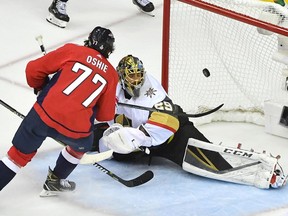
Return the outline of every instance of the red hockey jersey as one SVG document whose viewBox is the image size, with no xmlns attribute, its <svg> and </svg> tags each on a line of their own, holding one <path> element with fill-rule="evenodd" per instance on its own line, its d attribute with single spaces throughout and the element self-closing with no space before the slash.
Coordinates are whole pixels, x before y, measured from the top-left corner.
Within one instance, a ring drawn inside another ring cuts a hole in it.
<svg viewBox="0 0 288 216">
<path fill-rule="evenodd" d="M 28 86 L 39 90 L 43 89 L 41 93 L 38 97 L 34 107 L 41 118 L 47 125 L 55 129 L 63 135 L 73 138 L 79 138 L 88 136 L 91 132 L 95 117 L 99 121 L 109 121 L 113 119 L 115 112 L 115 102 L 116 86 L 118 82 L 118 76 L 113 66 L 98 52 L 91 48 L 74 44 L 67 44 L 51 52 L 44 56 L 28 63 L 26 69 L 26 75 Z M 50 74 L 54 75 L 47 84 L 47 79 Z"/>
</svg>

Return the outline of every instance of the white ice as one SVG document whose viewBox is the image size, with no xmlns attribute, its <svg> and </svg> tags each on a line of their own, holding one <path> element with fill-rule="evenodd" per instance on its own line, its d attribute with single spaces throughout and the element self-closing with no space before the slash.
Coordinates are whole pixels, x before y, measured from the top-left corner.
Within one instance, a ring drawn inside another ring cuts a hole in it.
<svg viewBox="0 0 288 216">
<path fill-rule="evenodd" d="M 68 178 L 77 182 L 77 189 L 75 193 L 67 194 L 55 198 L 40 198 L 39 194 L 47 174 L 48 166 L 54 166 L 55 161 L 62 147 L 52 139 L 47 139 L 39 150 L 35 157 L 12 181 L 9 185 L 0 192 L 0 216 L 22 216 L 41 215 L 45 216 L 96 215 L 130 216 L 135 215 L 164 216 L 169 215 L 174 216 L 213 216 L 288 215 L 288 187 L 278 190 L 263 190 L 252 187 L 217 181 L 196 176 L 185 172 L 171 162 L 158 158 L 153 158 L 151 166 L 146 162 L 133 164 L 129 163 L 119 163 L 107 160 L 100 163 L 124 179 L 132 179 L 150 168 L 156 176 L 149 182 L 141 186 L 133 188 L 127 188 L 96 168 L 90 165 L 80 165 Z M 45 19 L 51 0 L 31 0 L 27 1 L 19 0 L 0 0 L 1 5 L 0 12 L 1 16 L 0 41 L 0 99 L 4 101 L 25 115 L 29 111 L 35 100 L 33 92 L 26 83 L 24 71 L 28 61 L 42 56 L 35 37 L 41 34 L 46 48 L 48 52 L 68 42 L 81 44 L 95 26 L 100 25 L 111 29 L 116 39 L 116 49 L 110 59 L 115 66 L 124 55 L 132 54 L 141 58 L 148 72 L 153 74 L 156 78 L 161 79 L 162 14 L 163 0 L 153 0 L 156 7 L 154 18 L 140 13 L 133 4 L 131 0 L 101 0 L 69 1 L 67 10 L 71 20 L 66 29 L 60 29 L 48 23 Z M 286 139 L 264 133 L 264 127 L 249 124 L 235 123 L 214 123 L 198 127 L 211 141 L 233 144 L 242 143 L 242 147 L 248 149 L 252 147 L 260 152 L 264 149 L 276 155 L 281 154 L 281 162 L 286 172 L 288 171 L 288 143 Z M 9 148 L 14 134 L 22 119 L 0 105 L 0 159 L 4 156 Z"/>
</svg>

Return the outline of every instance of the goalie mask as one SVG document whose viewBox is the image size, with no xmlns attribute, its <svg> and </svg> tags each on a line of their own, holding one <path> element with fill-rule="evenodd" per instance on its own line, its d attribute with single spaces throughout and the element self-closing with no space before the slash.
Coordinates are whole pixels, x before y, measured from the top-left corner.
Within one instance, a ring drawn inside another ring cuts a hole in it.
<svg viewBox="0 0 288 216">
<path fill-rule="evenodd" d="M 122 58 L 118 65 L 116 69 L 118 73 L 121 84 L 123 89 L 132 97 L 138 97 L 140 92 L 140 88 L 141 88 L 144 82 L 145 78 L 145 69 L 144 69 L 142 61 L 138 59 L 138 58 L 131 55 L 125 56 L 127 57 Z"/>
</svg>

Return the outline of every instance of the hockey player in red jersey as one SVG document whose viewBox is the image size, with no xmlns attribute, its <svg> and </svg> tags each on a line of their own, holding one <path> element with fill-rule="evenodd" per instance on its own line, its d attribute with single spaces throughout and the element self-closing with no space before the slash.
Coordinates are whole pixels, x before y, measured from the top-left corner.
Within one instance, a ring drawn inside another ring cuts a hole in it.
<svg viewBox="0 0 288 216">
<path fill-rule="evenodd" d="M 13 178 L 20 169 L 30 162 L 46 137 L 51 137 L 64 143 L 67 145 L 60 154 L 53 170 L 49 169 L 47 178 L 40 196 L 51 196 L 60 191 L 73 191 L 75 188 L 75 183 L 66 179 L 78 164 L 83 154 L 91 149 L 93 141 L 93 128 L 94 120 L 103 121 L 109 121 L 113 119 L 115 112 L 115 96 L 118 79 L 117 73 L 107 59 L 114 49 L 114 37 L 111 30 L 97 26 L 89 35 L 88 39 L 84 41 L 84 46 L 73 44 L 67 44 L 53 51 L 42 57 L 28 63 L 26 69 L 26 76 L 28 85 L 33 88 L 38 94 L 37 101 L 22 122 L 14 136 L 12 141 L 13 145 L 9 150 L 6 156 L 0 162 L 0 190 L 2 190 Z M 49 80 L 49 75 L 54 75 Z"/>
<path fill-rule="evenodd" d="M 278 162 L 278 159 L 267 154 L 252 152 L 244 150 L 211 143 L 193 124 L 188 118 L 180 107 L 172 102 L 159 82 L 150 75 L 145 72 L 142 61 L 136 57 L 128 55 L 119 62 L 117 69 L 120 81 L 117 87 L 116 93 L 118 102 L 131 105 L 130 107 L 118 105 L 114 122 L 108 129 L 106 129 L 102 138 L 101 128 L 104 128 L 103 124 L 99 125 L 95 133 L 94 149 L 101 152 L 111 149 L 114 151 L 113 158 L 118 161 L 131 160 L 156 156 L 165 158 L 171 160 L 188 172 L 202 176 L 215 179 L 242 184 L 252 185 L 261 188 L 267 188 L 271 187 L 275 188 L 282 187 L 286 182 L 286 178 L 281 167 Z M 150 112 L 146 110 L 135 109 L 132 105 L 146 107 L 155 108 L 160 112 Z M 100 138 L 99 145 L 99 149 L 97 138 Z"/>
</svg>

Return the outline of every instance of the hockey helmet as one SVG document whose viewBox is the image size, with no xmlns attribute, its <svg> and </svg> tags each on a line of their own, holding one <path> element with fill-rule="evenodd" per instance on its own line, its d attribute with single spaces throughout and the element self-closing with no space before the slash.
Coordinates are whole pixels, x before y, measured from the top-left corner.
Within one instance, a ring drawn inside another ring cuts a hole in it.
<svg viewBox="0 0 288 216">
<path fill-rule="evenodd" d="M 105 58 L 108 58 L 110 54 L 114 51 L 114 45 L 115 39 L 111 31 L 108 29 L 98 26 L 93 29 L 93 30 L 89 35 L 88 39 L 84 41 L 84 45 L 86 46 L 94 49 L 101 53 Z"/>
<path fill-rule="evenodd" d="M 122 87 L 131 97 L 138 97 L 140 92 L 140 88 L 141 88 L 144 82 L 145 78 L 145 69 L 144 69 L 142 61 L 138 58 L 131 55 L 130 55 L 123 57 L 120 61 L 117 67 L 116 67 Z"/>
</svg>

